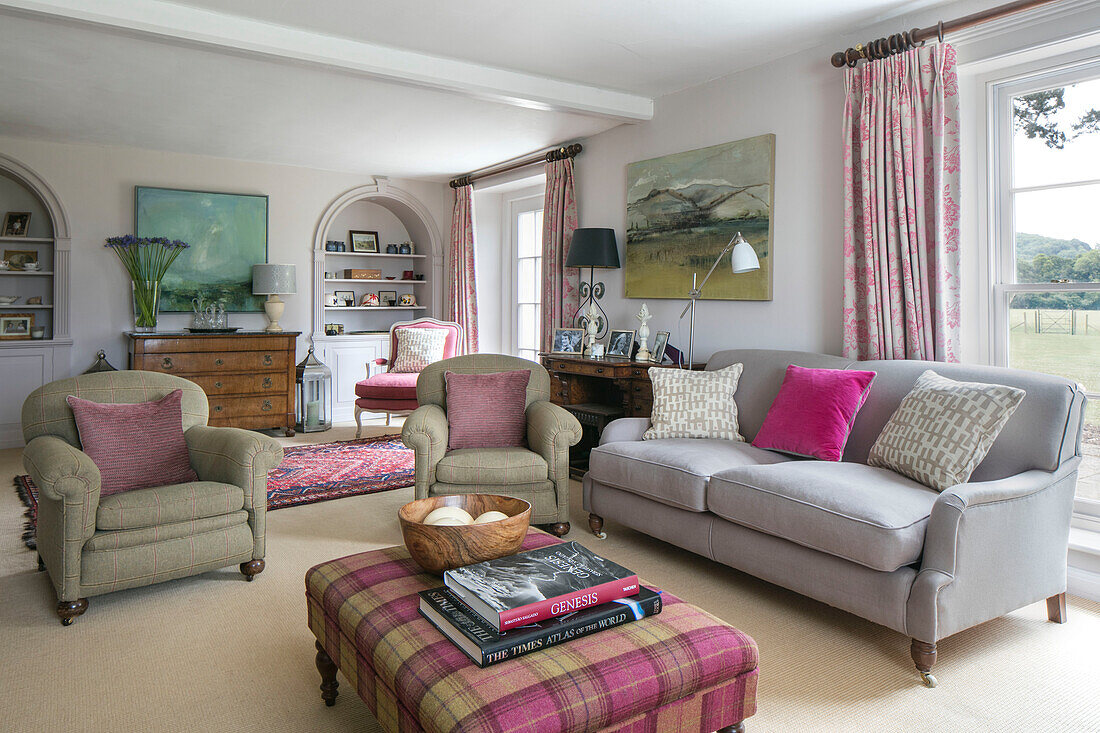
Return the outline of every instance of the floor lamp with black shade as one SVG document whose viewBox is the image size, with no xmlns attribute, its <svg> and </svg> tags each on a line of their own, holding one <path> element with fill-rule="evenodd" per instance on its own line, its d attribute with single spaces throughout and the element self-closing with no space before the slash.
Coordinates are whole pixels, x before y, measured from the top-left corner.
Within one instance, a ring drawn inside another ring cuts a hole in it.
<svg viewBox="0 0 1100 733">
<path fill-rule="evenodd" d="M 582 268 L 586 267 L 590 269 L 589 282 L 580 284 L 579 291 L 582 301 L 573 318 L 573 323 L 584 328 L 587 321 L 587 305 L 592 303 L 598 313 L 597 320 L 597 337 L 601 337 L 607 332 L 608 320 L 598 301 L 604 293 L 605 288 L 603 282 L 594 282 L 594 269 L 618 269 L 620 265 L 614 229 L 608 228 L 578 228 L 574 232 L 565 265 L 567 267 Z"/>
</svg>

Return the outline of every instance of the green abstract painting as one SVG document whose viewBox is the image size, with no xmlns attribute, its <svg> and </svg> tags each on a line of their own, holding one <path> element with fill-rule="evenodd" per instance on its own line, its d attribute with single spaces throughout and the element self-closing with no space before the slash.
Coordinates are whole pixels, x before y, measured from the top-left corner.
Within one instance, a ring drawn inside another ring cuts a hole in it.
<svg viewBox="0 0 1100 733">
<path fill-rule="evenodd" d="M 216 193 L 135 186 L 135 234 L 139 237 L 164 237 L 181 240 L 190 245 L 169 269 L 163 281 L 160 308 L 161 312 L 191 312 L 193 299 L 201 296 L 206 302 L 220 302 L 228 312 L 262 312 L 263 297 L 252 295 L 252 265 L 267 262 L 268 197 L 260 195 Z"/>
<path fill-rule="evenodd" d="M 632 163 L 627 168 L 627 232 L 625 254 L 625 295 L 629 298 L 687 298 L 695 273 L 701 282 L 715 260 L 736 232 L 741 232 L 759 256 L 760 269 L 750 273 L 733 275 L 728 253 L 701 294 L 703 299 L 744 300 L 770 300 L 772 296 L 772 215 L 775 139 L 774 133 L 751 138 Z"/>
</svg>

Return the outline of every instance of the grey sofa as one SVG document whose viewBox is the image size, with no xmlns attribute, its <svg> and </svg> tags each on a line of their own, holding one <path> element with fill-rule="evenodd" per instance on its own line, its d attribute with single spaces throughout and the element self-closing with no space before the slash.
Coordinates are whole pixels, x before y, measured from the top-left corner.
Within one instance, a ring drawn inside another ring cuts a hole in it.
<svg viewBox="0 0 1100 733">
<path fill-rule="evenodd" d="M 1068 533 L 1078 467 L 1085 398 L 1080 386 L 1058 377 L 1011 369 L 913 361 L 853 361 L 823 354 L 765 350 L 734 350 L 715 353 L 706 369 L 745 364 L 736 397 L 741 433 L 749 443 L 695 439 L 641 440 L 649 419 L 628 417 L 609 424 L 592 454 L 584 483 L 584 502 L 593 532 L 601 535 L 604 517 L 911 636 L 911 655 L 926 685 L 936 684 L 930 673 L 939 639 L 1045 598 L 1050 621 L 1064 622 Z M 885 469 L 865 465 L 868 452 L 890 416 L 921 373 L 930 368 L 951 379 L 1013 385 L 1028 393 L 969 481 L 941 493 Z M 813 368 L 864 368 L 878 373 L 866 403 L 857 415 L 842 463 L 797 459 L 751 446 L 790 364 Z"/>
</svg>

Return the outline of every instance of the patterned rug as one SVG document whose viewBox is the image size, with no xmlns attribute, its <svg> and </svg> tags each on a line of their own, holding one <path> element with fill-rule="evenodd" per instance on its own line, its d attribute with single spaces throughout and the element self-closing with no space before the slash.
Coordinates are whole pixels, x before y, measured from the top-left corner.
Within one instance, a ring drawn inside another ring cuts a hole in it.
<svg viewBox="0 0 1100 733">
<path fill-rule="evenodd" d="M 405 447 L 397 437 L 390 435 L 355 440 L 284 448 L 284 461 L 267 476 L 268 510 L 272 510 L 350 496 L 380 492 L 411 486 L 414 481 L 414 452 Z M 15 477 L 15 488 L 27 509 L 23 541 L 31 550 L 36 548 L 35 533 L 38 489 L 28 475 Z"/>
</svg>

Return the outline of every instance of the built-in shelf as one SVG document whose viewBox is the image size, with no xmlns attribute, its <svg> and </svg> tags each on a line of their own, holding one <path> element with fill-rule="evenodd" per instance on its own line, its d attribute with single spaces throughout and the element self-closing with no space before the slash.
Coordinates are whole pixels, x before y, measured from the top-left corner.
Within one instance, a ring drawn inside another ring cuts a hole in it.
<svg viewBox="0 0 1100 733">
<path fill-rule="evenodd" d="M 25 270 L 0 270 L 0 276 L 52 276 L 54 271 L 45 271 L 37 270 L 39 271 Z"/>
<path fill-rule="evenodd" d="M 325 251 L 325 256 L 347 256 L 358 257 L 379 258 L 402 259 L 408 259 L 413 258 L 415 259 L 426 258 L 428 255 L 420 254 L 401 254 L 379 253 L 345 252 L 339 252 Z"/>
<path fill-rule="evenodd" d="M 327 283 L 368 283 L 391 284 L 425 284 L 429 281 L 423 280 L 393 279 L 394 280 L 382 279 L 353 279 L 327 278 L 323 281 Z"/>
<path fill-rule="evenodd" d="M 0 310 L 16 310 L 14 311 L 30 309 L 51 309 L 54 307 L 52 304 L 48 305 L 39 304 L 33 305 L 21 304 L 23 305 L 16 304 L 11 305 L 0 305 Z"/>
<path fill-rule="evenodd" d="M 404 310 L 425 310 L 427 306 L 421 306 L 416 306 L 326 306 L 323 308 L 327 311 L 371 311 Z"/>
<path fill-rule="evenodd" d="M 0 242 L 9 243 L 19 243 L 42 244 L 52 244 L 55 240 L 52 238 L 17 237 L 16 237 L 0 237 Z"/>
</svg>

